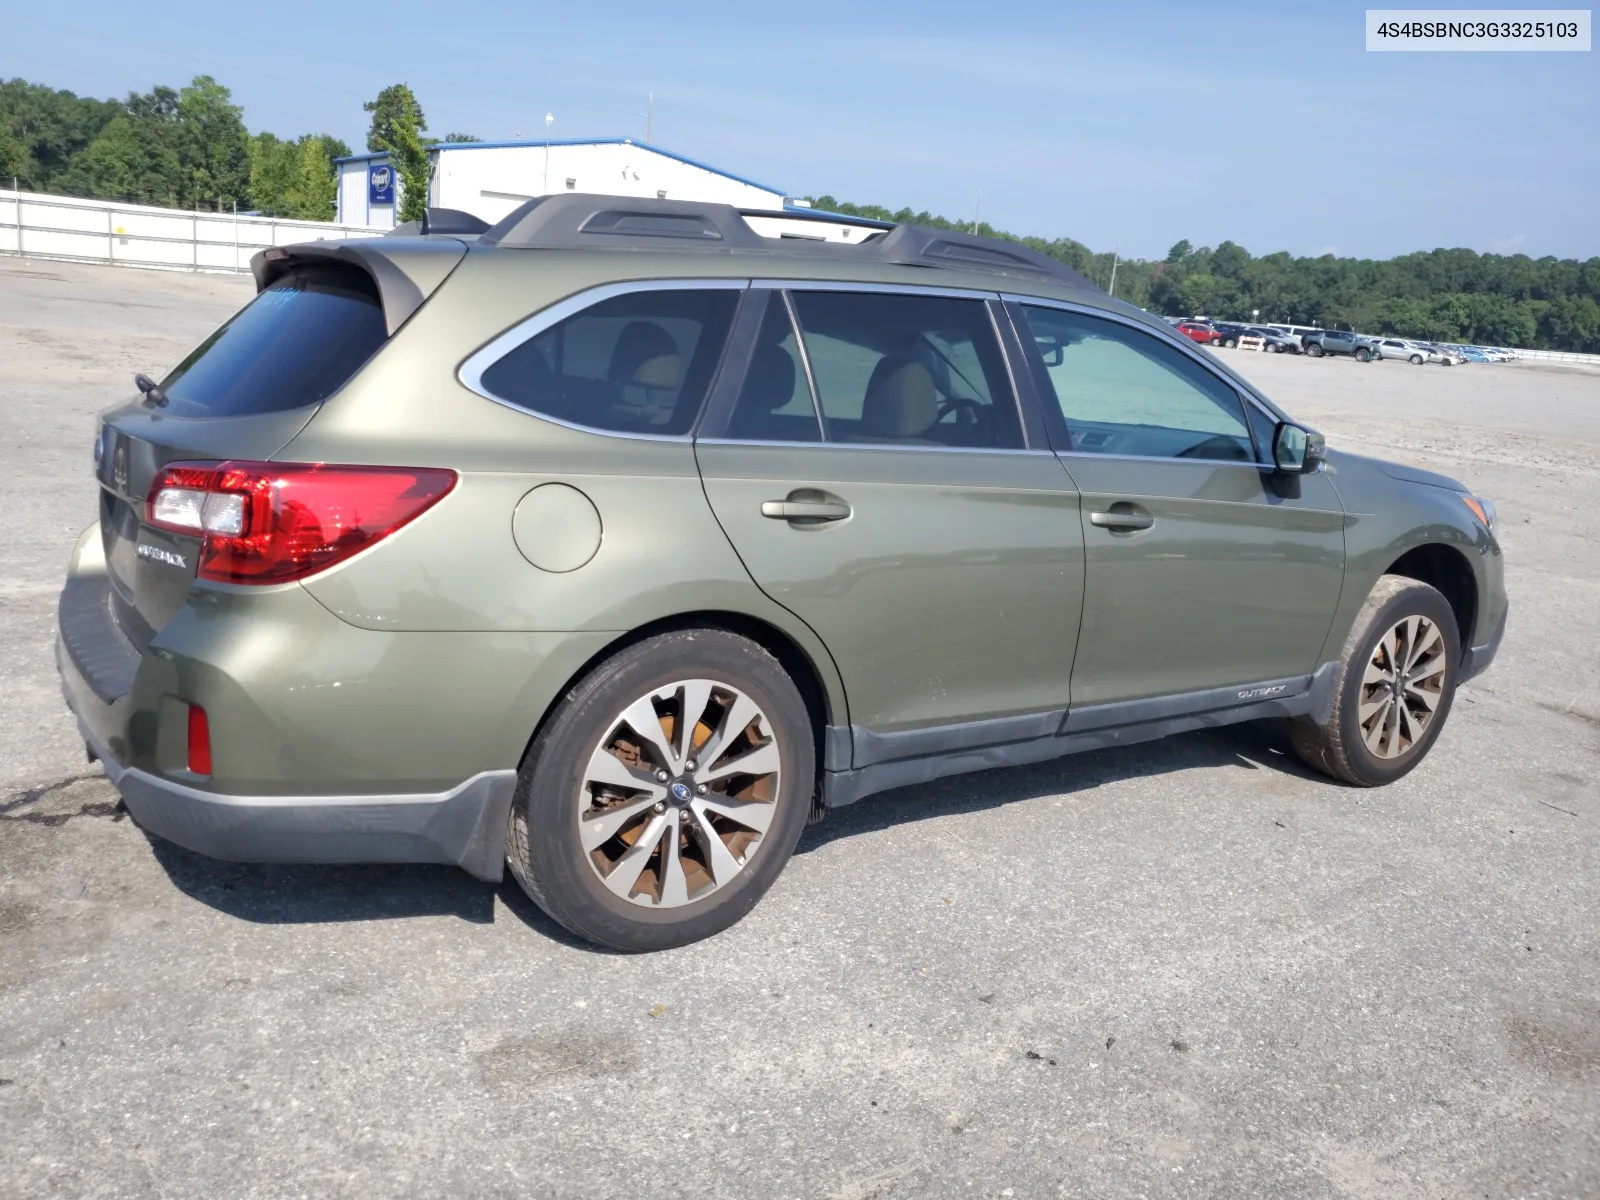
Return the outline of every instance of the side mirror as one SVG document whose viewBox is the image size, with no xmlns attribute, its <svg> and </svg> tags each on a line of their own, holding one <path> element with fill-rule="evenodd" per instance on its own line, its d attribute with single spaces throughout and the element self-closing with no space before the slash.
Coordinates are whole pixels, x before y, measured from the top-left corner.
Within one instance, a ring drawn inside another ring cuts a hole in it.
<svg viewBox="0 0 1600 1200">
<path fill-rule="evenodd" d="M 1322 435 L 1288 422 L 1280 422 L 1276 428 L 1273 440 L 1273 458 L 1275 469 L 1284 474 L 1304 474 L 1316 471 L 1325 459 L 1325 441 Z"/>
</svg>

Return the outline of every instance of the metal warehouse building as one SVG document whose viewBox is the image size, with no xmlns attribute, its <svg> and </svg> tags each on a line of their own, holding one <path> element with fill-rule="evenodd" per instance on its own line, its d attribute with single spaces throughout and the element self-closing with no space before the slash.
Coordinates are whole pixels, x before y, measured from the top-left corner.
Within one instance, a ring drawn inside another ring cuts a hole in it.
<svg viewBox="0 0 1600 1200">
<path fill-rule="evenodd" d="M 530 198 L 565 191 L 720 202 L 748 209 L 784 210 L 785 193 L 662 149 L 629 139 L 533 141 L 440 144 L 431 148 L 430 206 L 463 210 L 493 223 Z M 392 228 L 395 224 L 401 185 L 385 151 L 338 159 L 338 223 Z"/>
</svg>

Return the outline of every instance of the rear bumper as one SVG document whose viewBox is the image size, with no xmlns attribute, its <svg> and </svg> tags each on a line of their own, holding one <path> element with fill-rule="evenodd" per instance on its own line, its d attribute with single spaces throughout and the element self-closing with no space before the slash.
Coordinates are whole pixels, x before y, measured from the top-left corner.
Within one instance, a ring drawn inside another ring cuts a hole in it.
<svg viewBox="0 0 1600 1200">
<path fill-rule="evenodd" d="M 143 829 L 187 849 L 226 861 L 262 863 L 434 863 L 458 866 L 479 879 L 499 883 L 503 874 L 506 829 L 517 776 L 512 770 L 482 772 L 447 792 L 435 794 L 336 796 L 238 796 L 204 792 L 120 763 L 80 717 L 79 727 L 90 750 L 99 757 L 135 821 Z"/>
<path fill-rule="evenodd" d="M 527 725 L 519 730 L 515 702 L 528 677 L 514 669 L 541 661 L 539 644 L 519 656 L 507 640 L 454 635 L 440 653 L 416 652 L 434 690 L 419 693 L 411 676 L 383 670 L 413 671 L 412 657 L 392 652 L 400 635 L 351 630 L 298 590 L 267 598 L 244 620 L 228 622 L 184 616 L 179 636 L 164 637 L 142 653 L 122 633 L 112 611 L 98 536 L 81 537 L 59 606 L 56 657 L 62 692 L 87 745 L 143 829 L 188 849 L 227 861 L 291 863 L 434 863 L 455 865 L 484 880 L 502 879 L 506 827 Z M 182 716 L 189 698 L 211 710 L 214 738 L 227 735 L 229 765 L 245 769 L 224 779 L 187 775 Z M 472 739 L 485 725 L 483 710 L 507 720 L 508 736 Z M 307 663 L 328 662 L 332 685 L 308 674 Z M 485 667 L 510 661 L 513 671 L 496 678 Z M 299 653 L 294 633 L 312 638 L 311 648 Z M 347 698 L 340 684 L 360 690 Z"/>
</svg>

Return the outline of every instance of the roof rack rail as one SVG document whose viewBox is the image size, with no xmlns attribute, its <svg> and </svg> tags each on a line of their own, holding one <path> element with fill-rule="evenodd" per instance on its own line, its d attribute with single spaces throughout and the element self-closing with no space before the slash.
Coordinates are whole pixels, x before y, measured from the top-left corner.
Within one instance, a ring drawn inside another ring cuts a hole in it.
<svg viewBox="0 0 1600 1200">
<path fill-rule="evenodd" d="M 856 224 L 876 232 L 856 245 L 801 238 L 773 239 L 757 234 L 737 207 L 722 204 L 575 193 L 566 193 L 529 200 L 479 236 L 479 244 L 526 248 L 569 249 L 589 247 L 639 250 L 666 249 L 757 253 L 778 258 L 806 258 L 980 271 L 1047 279 L 1094 291 L 1094 285 L 1057 260 L 1017 244 L 956 232 L 840 216 L 749 210 L 750 215 Z"/>
</svg>

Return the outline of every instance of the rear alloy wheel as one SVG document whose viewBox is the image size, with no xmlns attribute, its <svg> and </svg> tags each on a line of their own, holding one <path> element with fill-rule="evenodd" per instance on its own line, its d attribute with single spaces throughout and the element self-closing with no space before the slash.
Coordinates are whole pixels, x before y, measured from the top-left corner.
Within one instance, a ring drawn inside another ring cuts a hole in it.
<svg viewBox="0 0 1600 1200">
<path fill-rule="evenodd" d="M 1328 721 L 1320 726 L 1302 718 L 1292 724 L 1293 745 L 1302 759 L 1319 770 L 1356 786 L 1378 786 L 1402 777 L 1421 761 L 1437 738 L 1452 705 L 1460 651 L 1455 616 L 1444 596 L 1431 586 L 1401 576 L 1383 576 L 1357 617 L 1344 649 L 1333 707 Z"/>
<path fill-rule="evenodd" d="M 513 873 L 531 897 L 565 928 L 602 945 L 623 950 L 657 950 L 696 941 L 732 925 L 752 907 L 781 871 L 809 817 L 815 782 L 813 738 L 805 703 L 781 667 L 762 647 L 724 630 L 695 630 L 658 636 L 627 649 L 575 686 L 541 732 L 523 765 L 508 838 L 508 857 Z"/>
<path fill-rule="evenodd" d="M 1312 343 L 1305 347 L 1305 352 L 1308 356 L 1315 357 L 1323 357 L 1324 351 L 1320 344 Z"/>
</svg>

